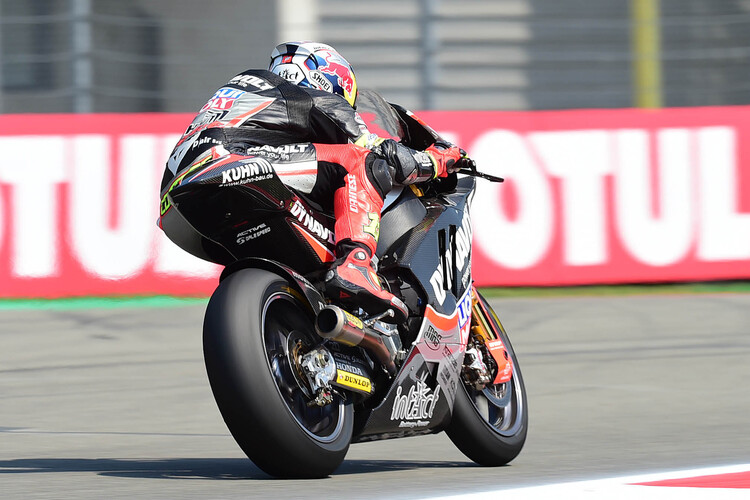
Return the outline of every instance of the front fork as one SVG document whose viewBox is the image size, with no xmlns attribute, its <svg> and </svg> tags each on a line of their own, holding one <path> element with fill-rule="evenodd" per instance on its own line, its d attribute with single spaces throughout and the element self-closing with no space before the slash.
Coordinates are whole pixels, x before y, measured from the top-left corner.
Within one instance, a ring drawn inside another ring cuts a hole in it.
<svg viewBox="0 0 750 500">
<path fill-rule="evenodd" d="M 477 390 L 481 390 L 490 385 L 499 384 L 507 382 L 512 378 L 513 366 L 502 339 L 505 334 L 504 328 L 498 318 L 480 296 L 476 288 L 472 286 L 472 312 L 470 334 L 464 360 L 463 373 L 466 382 Z"/>
</svg>

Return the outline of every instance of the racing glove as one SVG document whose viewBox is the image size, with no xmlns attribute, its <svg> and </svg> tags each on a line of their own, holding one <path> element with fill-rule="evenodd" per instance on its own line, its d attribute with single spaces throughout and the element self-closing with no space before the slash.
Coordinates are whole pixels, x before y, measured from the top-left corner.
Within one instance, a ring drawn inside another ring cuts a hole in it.
<svg viewBox="0 0 750 500">
<path fill-rule="evenodd" d="M 392 176 L 397 184 L 406 185 L 430 181 L 438 177 L 445 177 L 449 174 L 463 168 L 475 166 L 474 162 L 467 156 L 465 151 L 447 142 L 439 141 L 423 151 L 418 151 L 405 146 L 391 139 L 375 142 L 371 150 L 386 160 L 391 169 Z"/>
<path fill-rule="evenodd" d="M 461 158 L 459 159 L 454 167 L 456 170 L 465 169 L 463 168 L 469 169 L 476 172 L 476 162 L 468 156 L 467 152 L 463 149 L 459 149 L 461 154 Z"/>
<path fill-rule="evenodd" d="M 438 141 L 424 151 L 431 157 L 435 170 L 433 178 L 440 177 L 445 177 L 461 168 L 460 164 L 462 159 L 465 155 L 465 152 L 459 148 L 447 142 L 442 141 Z"/>
</svg>

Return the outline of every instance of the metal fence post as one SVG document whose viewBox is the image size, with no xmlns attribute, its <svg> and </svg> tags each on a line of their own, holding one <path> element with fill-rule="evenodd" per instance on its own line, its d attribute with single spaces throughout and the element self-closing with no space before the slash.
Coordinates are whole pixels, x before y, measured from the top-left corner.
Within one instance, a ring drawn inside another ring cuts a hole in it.
<svg viewBox="0 0 750 500">
<path fill-rule="evenodd" d="M 662 108 L 661 56 L 660 47 L 660 0 L 631 0 L 631 28 L 633 64 L 634 101 L 635 107 L 646 108 Z"/>
<path fill-rule="evenodd" d="M 93 103 L 92 92 L 93 88 L 92 55 L 91 0 L 72 0 L 71 7 L 72 34 L 73 70 L 73 108 L 76 113 L 89 113 L 93 111 Z"/>
<path fill-rule="evenodd" d="M 421 42 L 421 66 L 422 92 L 421 96 L 422 100 L 422 108 L 426 110 L 434 109 L 436 104 L 437 74 L 437 54 L 439 43 L 436 32 L 437 12 L 437 4 L 438 0 L 421 0 L 421 15 L 420 20 Z"/>
</svg>

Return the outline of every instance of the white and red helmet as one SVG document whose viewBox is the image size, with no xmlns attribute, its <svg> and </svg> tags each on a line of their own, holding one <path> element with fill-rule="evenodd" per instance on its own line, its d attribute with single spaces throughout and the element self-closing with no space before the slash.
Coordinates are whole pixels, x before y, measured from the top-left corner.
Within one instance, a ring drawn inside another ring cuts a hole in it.
<svg viewBox="0 0 750 500">
<path fill-rule="evenodd" d="M 279 44 L 272 52 L 269 70 L 290 82 L 301 86 L 313 88 L 340 95 L 354 108 L 357 95 L 357 83 L 352 67 L 337 51 L 330 46 L 322 43 L 308 42 L 290 42 Z"/>
</svg>

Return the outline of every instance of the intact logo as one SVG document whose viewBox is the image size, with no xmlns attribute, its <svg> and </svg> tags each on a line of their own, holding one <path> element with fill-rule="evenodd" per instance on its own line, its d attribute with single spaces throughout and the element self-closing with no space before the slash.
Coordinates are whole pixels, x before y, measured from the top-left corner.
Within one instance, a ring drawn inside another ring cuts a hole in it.
<svg viewBox="0 0 750 500">
<path fill-rule="evenodd" d="M 222 172 L 222 186 L 228 186 L 242 184 L 248 181 L 252 181 L 265 180 L 273 177 L 273 168 L 269 162 L 262 158 L 253 158 L 248 160 L 244 160 L 242 165 L 226 170 Z"/>
<path fill-rule="evenodd" d="M 223 87 L 216 92 L 201 109 L 200 112 L 204 112 L 210 110 L 218 110 L 220 111 L 229 110 L 240 97 L 246 93 L 245 91 L 226 87 Z"/>
<path fill-rule="evenodd" d="M 399 386 L 396 391 L 390 420 L 402 420 L 398 427 L 424 427 L 428 425 L 433 416 L 435 407 L 440 397 L 440 387 L 438 384 L 433 393 L 432 389 L 426 384 L 427 373 L 424 373 L 409 390 L 407 394 L 403 394 L 403 387 Z"/>
<path fill-rule="evenodd" d="M 291 214 L 312 233 L 322 240 L 328 241 L 331 244 L 335 244 L 335 240 L 334 233 L 317 220 L 310 214 L 307 211 L 299 200 L 294 200 L 290 208 Z"/>
</svg>

